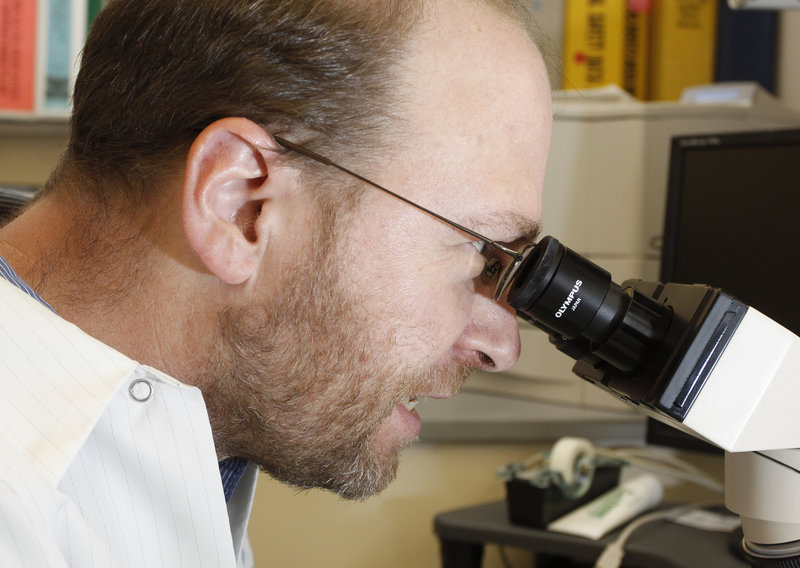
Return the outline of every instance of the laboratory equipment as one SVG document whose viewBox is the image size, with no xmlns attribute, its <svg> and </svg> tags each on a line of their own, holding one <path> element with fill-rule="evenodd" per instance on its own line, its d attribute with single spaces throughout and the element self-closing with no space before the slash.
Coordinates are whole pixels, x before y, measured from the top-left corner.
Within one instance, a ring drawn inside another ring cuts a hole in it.
<svg viewBox="0 0 800 568">
<path fill-rule="evenodd" d="M 710 286 L 630 280 L 618 285 L 604 269 L 548 236 L 523 250 L 524 257 L 508 289 L 508 301 L 520 317 L 545 331 L 558 349 L 575 360 L 574 373 L 656 419 L 701 438 L 726 450 L 726 505 L 742 517 L 743 549 L 753 565 L 791 566 L 789 558 L 800 557 L 800 449 L 800 414 L 794 406 L 800 392 L 800 337 L 724 291 Z M 793 302 L 792 290 L 775 290 Z"/>
</svg>

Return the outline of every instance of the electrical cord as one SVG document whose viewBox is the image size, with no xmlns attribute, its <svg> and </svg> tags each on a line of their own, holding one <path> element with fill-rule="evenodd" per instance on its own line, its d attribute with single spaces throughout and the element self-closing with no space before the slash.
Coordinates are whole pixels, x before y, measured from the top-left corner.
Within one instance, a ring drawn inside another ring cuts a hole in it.
<svg viewBox="0 0 800 568">
<path fill-rule="evenodd" d="M 689 512 L 707 507 L 712 504 L 706 503 L 698 503 L 694 504 L 684 505 L 664 510 L 652 512 L 641 516 L 628 524 L 613 541 L 606 546 L 594 564 L 594 568 L 619 568 L 625 555 L 625 546 L 628 540 L 634 532 L 643 526 L 649 523 L 662 520 L 672 521 Z"/>
<path fill-rule="evenodd" d="M 674 456 L 649 448 L 618 448 L 614 449 L 594 446 L 594 454 L 598 457 L 623 462 L 657 474 L 665 475 L 698 485 L 722 494 L 724 490 L 723 484 L 696 467 Z M 521 463 L 522 468 L 527 470 L 545 464 L 549 454 L 546 450 L 534 454 Z"/>
<path fill-rule="evenodd" d="M 673 521 L 690 512 L 720 505 L 720 503 L 695 503 L 649 513 L 645 514 L 630 522 L 620 533 L 616 538 L 605 547 L 594 564 L 594 568 L 620 568 L 625 555 L 625 547 L 629 539 L 638 529 L 647 524 L 658 521 Z M 500 560 L 504 568 L 514 568 L 504 547 L 499 545 Z"/>
<path fill-rule="evenodd" d="M 667 475 L 693 483 L 720 493 L 724 493 L 724 485 L 699 469 L 680 459 L 670 455 L 663 454 L 651 449 L 628 448 L 612 449 L 595 447 L 596 455 L 624 461 L 630 464 L 652 472 Z"/>
</svg>

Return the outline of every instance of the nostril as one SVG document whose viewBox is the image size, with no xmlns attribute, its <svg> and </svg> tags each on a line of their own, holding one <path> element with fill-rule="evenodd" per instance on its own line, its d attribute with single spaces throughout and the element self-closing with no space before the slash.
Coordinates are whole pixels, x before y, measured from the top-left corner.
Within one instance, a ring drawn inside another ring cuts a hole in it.
<svg viewBox="0 0 800 568">
<path fill-rule="evenodd" d="M 480 351 L 479 356 L 482 368 L 487 369 L 492 369 L 495 367 L 495 363 L 492 358 L 485 353 Z"/>
</svg>

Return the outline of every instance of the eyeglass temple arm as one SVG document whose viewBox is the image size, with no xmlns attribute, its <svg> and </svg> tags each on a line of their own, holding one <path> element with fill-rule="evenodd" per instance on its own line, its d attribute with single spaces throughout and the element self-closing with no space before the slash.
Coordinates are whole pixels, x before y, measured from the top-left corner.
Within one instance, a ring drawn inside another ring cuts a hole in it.
<svg viewBox="0 0 800 568">
<path fill-rule="evenodd" d="M 274 140 L 287 149 L 295 152 L 325 165 L 339 170 L 425 213 L 465 233 L 478 240 L 503 252 L 518 261 L 522 260 L 522 256 L 519 252 L 515 251 L 472 230 L 446 218 L 354 172 L 304 147 L 277 136 L 273 136 Z"/>
</svg>

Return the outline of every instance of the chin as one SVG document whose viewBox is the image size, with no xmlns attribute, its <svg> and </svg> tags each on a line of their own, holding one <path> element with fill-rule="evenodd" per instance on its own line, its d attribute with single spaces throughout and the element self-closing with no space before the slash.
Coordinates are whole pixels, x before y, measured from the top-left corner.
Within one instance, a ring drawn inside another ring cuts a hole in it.
<svg viewBox="0 0 800 568">
<path fill-rule="evenodd" d="M 395 448 L 391 455 L 372 455 L 365 458 L 362 464 L 344 476 L 339 483 L 335 483 L 334 487 L 327 487 L 345 499 L 355 501 L 363 501 L 382 492 L 395 480 L 399 461 L 401 448 Z"/>
</svg>

